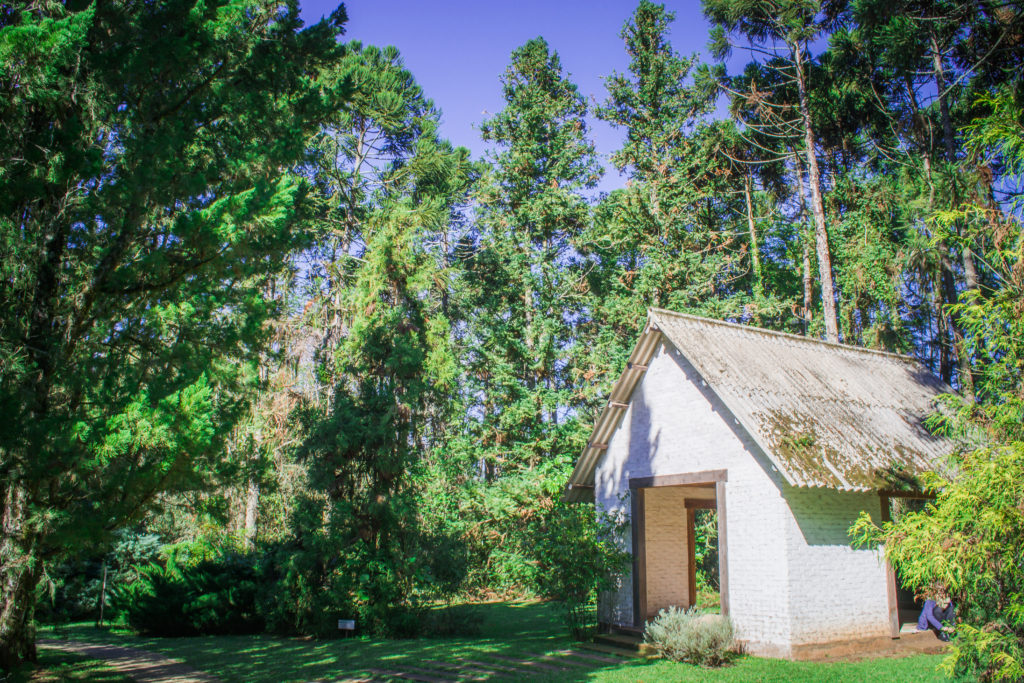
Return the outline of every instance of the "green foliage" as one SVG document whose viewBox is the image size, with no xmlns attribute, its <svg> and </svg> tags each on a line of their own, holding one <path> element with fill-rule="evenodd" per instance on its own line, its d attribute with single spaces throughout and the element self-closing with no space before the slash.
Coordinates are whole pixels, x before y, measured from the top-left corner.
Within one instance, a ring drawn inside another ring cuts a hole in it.
<svg viewBox="0 0 1024 683">
<path fill-rule="evenodd" d="M 717 511 L 709 510 L 696 510 L 694 532 L 694 555 L 696 566 L 696 583 L 699 590 L 720 591 L 719 571 Z"/>
<path fill-rule="evenodd" d="M 0 667 L 32 655 L 31 600 L 47 559 L 108 540 L 115 529 L 139 519 L 162 494 L 213 485 L 223 462 L 223 442 L 253 390 L 252 365 L 266 340 L 265 322 L 277 308 L 263 295 L 265 283 L 286 268 L 288 254 L 306 241 L 307 183 L 287 170 L 303 159 L 305 138 L 346 98 L 344 86 L 327 96 L 315 82 L 324 65 L 341 57 L 336 40 L 344 12 L 303 31 L 296 4 L 257 0 L 217 0 L 198 4 L 186 0 L 144 4 L 115 2 L 94 5 L 15 3 L 0 14 L 0 262 L 0 460 L 0 497 L 3 521 L 0 545 Z"/>
<path fill-rule="evenodd" d="M 480 126 L 484 140 L 493 143 L 492 172 L 482 178 L 476 195 L 479 203 L 479 240 L 465 262 L 464 290 L 460 299 L 464 319 L 468 321 L 466 391 L 478 396 L 479 410 L 471 412 L 470 438 L 478 443 L 478 457 L 484 461 L 486 478 L 533 469 L 548 460 L 565 469 L 583 441 L 582 426 L 573 415 L 579 378 L 567 365 L 574 338 L 574 318 L 582 306 L 573 240 L 587 224 L 590 212 L 581 191 L 594 187 L 600 172 L 592 144 L 587 137 L 586 100 L 563 73 L 559 55 L 538 37 L 515 50 L 502 80 L 505 108 Z"/>
<path fill-rule="evenodd" d="M 924 595 L 938 588 L 947 591 L 957 607 L 960 622 L 950 655 L 944 665 L 949 674 L 963 680 L 1012 681 L 1024 676 L 1024 599 L 1024 571 L 1019 560 L 1024 552 L 1024 442 L 1007 446 L 979 449 L 960 456 L 951 463 L 956 475 L 950 479 L 933 478 L 928 485 L 937 499 L 921 512 L 909 512 L 897 521 L 877 527 L 863 514 L 851 531 L 861 543 L 884 543 L 885 551 L 904 584 Z"/>
<path fill-rule="evenodd" d="M 949 674 L 964 680 L 1009 681 L 1024 677 L 1024 569 L 1019 558 L 1024 557 L 1024 445 L 1022 429 L 1024 378 L 1024 331 L 1020 315 L 1024 292 L 1024 245 L 1017 216 L 969 205 L 936 214 L 936 242 L 955 241 L 964 244 L 983 238 L 991 242 L 989 266 L 1002 286 L 968 293 L 954 307 L 966 333 L 965 345 L 978 365 L 973 382 L 978 402 L 949 396 L 944 411 L 933 419 L 933 425 L 949 434 L 960 436 L 974 447 L 952 459 L 944 476 L 933 475 L 926 484 L 936 495 L 935 501 L 924 509 L 878 527 L 862 516 L 851 531 L 860 543 L 881 543 L 904 583 L 922 593 L 945 589 L 956 602 L 960 622 L 952 650 L 944 665 Z M 1002 154 L 1009 169 L 1020 163 L 1016 155 L 1023 149 L 1024 128 L 1008 129 L 1007 117 L 1022 120 L 1021 107 L 1013 92 L 1008 89 L 996 97 L 983 99 L 989 114 L 978 118 L 968 130 L 968 145 L 979 154 Z"/>
<path fill-rule="evenodd" d="M 557 502 L 532 525 L 531 536 L 533 543 L 531 553 L 536 563 L 535 584 L 540 595 L 560 603 L 565 611 L 568 629 L 574 639 L 583 640 L 590 637 L 597 626 L 596 599 L 601 592 L 615 589 L 626 567 L 630 555 L 622 549 L 622 525 L 620 521 L 606 516 L 598 517 L 593 505 Z"/>
<path fill-rule="evenodd" d="M 734 633 L 731 621 L 728 617 L 709 613 L 693 608 L 686 610 L 672 607 L 660 611 L 656 618 L 647 624 L 644 634 L 645 642 L 650 643 L 661 656 L 676 662 L 684 662 L 709 667 L 719 667 L 729 660 L 734 643 Z"/>
<path fill-rule="evenodd" d="M 257 633 L 264 629 L 264 621 L 258 609 L 258 598 L 262 582 L 261 571 L 255 555 L 245 555 L 229 551 L 221 551 L 214 557 L 187 564 L 179 563 L 177 553 L 171 552 L 163 562 L 151 564 L 141 569 L 136 580 L 115 588 L 112 604 L 132 628 L 144 634 L 175 637 L 205 634 L 232 634 Z"/>
<path fill-rule="evenodd" d="M 68 558 L 63 562 L 51 568 L 40 584 L 40 595 L 36 610 L 37 618 L 44 622 L 61 624 L 73 621 L 98 620 L 100 599 L 106 570 L 107 591 L 104 598 L 105 607 L 104 616 L 107 621 L 118 615 L 111 607 L 111 597 L 116 586 L 126 586 L 138 581 L 142 570 L 158 559 L 163 544 L 157 535 L 129 530 L 122 530 L 116 534 L 116 540 L 109 553 Z"/>
</svg>

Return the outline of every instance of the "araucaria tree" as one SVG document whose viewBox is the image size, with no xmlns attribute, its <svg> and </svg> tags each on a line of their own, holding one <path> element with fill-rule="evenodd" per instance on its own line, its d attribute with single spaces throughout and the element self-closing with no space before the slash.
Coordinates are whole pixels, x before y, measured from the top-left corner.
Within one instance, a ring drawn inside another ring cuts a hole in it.
<svg viewBox="0 0 1024 683">
<path fill-rule="evenodd" d="M 825 186 L 819 161 L 818 137 L 811 107 L 809 44 L 823 36 L 834 26 L 842 3 L 817 0 L 770 0 L 750 2 L 742 0 L 704 0 L 704 13 L 713 24 L 712 47 L 717 57 L 723 57 L 731 51 L 730 36 L 746 39 L 757 54 L 766 54 L 771 68 L 793 84 L 796 90 L 796 113 L 777 123 L 776 137 L 796 134 L 802 141 L 813 221 L 826 339 L 839 342 L 839 328 L 832 260 L 824 201 Z M 756 89 L 749 95 L 757 97 Z"/>
<path fill-rule="evenodd" d="M 456 373 L 450 347 L 451 330 L 442 305 L 446 280 L 432 239 L 447 228 L 468 190 L 472 171 L 464 149 L 456 149 L 436 135 L 439 115 L 403 64 L 397 50 L 351 43 L 344 61 L 330 74 L 329 83 L 350 88 L 351 106 L 332 115 L 313 142 L 317 153 L 307 169 L 317 188 L 322 220 L 310 255 L 315 288 L 305 323 L 324 332 L 316 370 L 324 397 L 303 405 L 297 455 L 308 473 L 309 503 L 317 512 L 306 517 L 301 533 L 318 539 L 317 565 L 322 576 L 293 572 L 283 586 L 293 597 L 309 592 L 315 599 L 290 617 L 316 633 L 335 629 L 331 617 L 340 609 L 359 618 L 361 627 L 379 632 L 415 633 L 417 618 L 412 609 L 432 580 L 424 554 L 419 508 L 421 473 L 429 441 L 428 416 L 443 420 Z"/>
<path fill-rule="evenodd" d="M 36 587 L 48 564 L 66 551 L 87 547 L 146 511 L 159 493 L 197 485 L 217 466 L 223 438 L 239 414 L 273 306 L 265 297 L 266 284 L 287 262 L 286 254 L 303 240 L 306 184 L 287 170 L 303 158 L 305 141 L 326 112 L 342 104 L 322 95 L 315 84 L 321 67 L 340 57 L 336 40 L 343 14 L 302 31 L 296 4 L 258 0 L 215 0 L 207 2 L 57 4 L 17 3 L 0 12 L 0 365 L 0 666 L 35 657 L 32 621 Z"/>
</svg>

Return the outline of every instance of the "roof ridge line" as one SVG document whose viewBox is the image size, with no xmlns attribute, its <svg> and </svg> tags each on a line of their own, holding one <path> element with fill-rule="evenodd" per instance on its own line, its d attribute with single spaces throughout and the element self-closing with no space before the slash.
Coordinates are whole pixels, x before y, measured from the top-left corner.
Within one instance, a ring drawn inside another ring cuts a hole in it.
<svg viewBox="0 0 1024 683">
<path fill-rule="evenodd" d="M 821 339 L 749 325 L 700 316 L 654 307 L 648 307 L 648 317 L 652 314 L 664 314 L 675 317 L 696 321 L 710 323 L 746 331 L 781 337 L 803 342 L 809 342 L 833 348 L 888 357 L 920 364 L 920 360 L 910 355 L 867 348 L 839 342 L 833 342 Z"/>
</svg>

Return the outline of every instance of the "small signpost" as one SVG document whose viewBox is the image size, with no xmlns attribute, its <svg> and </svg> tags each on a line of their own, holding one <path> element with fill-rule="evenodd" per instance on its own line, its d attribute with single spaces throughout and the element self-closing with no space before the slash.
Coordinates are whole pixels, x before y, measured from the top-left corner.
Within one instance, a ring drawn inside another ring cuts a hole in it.
<svg viewBox="0 0 1024 683">
<path fill-rule="evenodd" d="M 337 626 L 338 630 L 346 632 L 346 635 L 350 635 L 354 632 L 356 625 L 355 619 L 338 619 Z"/>
</svg>

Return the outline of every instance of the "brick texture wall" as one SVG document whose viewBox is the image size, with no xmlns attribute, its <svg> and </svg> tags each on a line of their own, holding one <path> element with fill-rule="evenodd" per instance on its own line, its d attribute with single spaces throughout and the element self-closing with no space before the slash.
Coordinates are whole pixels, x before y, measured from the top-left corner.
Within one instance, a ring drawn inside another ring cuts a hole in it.
<svg viewBox="0 0 1024 683">
<path fill-rule="evenodd" d="M 647 599 L 646 605 L 648 618 L 655 617 L 660 610 L 671 606 L 686 607 L 691 603 L 689 592 L 689 563 L 688 532 L 685 503 L 685 489 L 674 487 L 648 489 L 644 494 L 646 549 L 645 555 Z"/>
<path fill-rule="evenodd" d="M 728 590 L 731 615 L 738 635 L 754 654 L 789 657 L 794 645 L 889 632 L 884 564 L 877 551 L 851 549 L 845 531 L 860 509 L 878 512 L 878 497 L 874 494 L 851 494 L 825 490 L 792 489 L 687 362 L 674 348 L 661 346 L 653 359 L 595 473 L 595 502 L 602 507 L 629 513 L 629 478 L 725 469 L 729 480 L 725 484 Z M 632 575 L 625 576 L 618 590 L 603 598 L 600 613 L 607 622 L 632 625 Z M 681 578 L 682 590 L 686 590 L 685 566 L 675 570 L 650 568 Z M 680 544 L 685 548 L 685 512 L 678 514 L 684 529 Z M 629 534 L 622 541 L 629 548 Z"/>
</svg>

